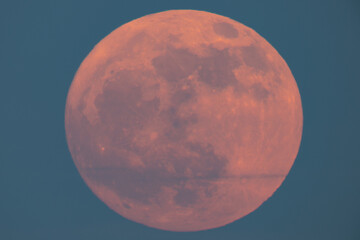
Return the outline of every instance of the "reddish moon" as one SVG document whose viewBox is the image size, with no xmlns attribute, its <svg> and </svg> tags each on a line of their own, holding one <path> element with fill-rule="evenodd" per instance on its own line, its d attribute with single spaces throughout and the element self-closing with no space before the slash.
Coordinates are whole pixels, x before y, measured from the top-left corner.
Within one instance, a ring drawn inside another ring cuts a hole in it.
<svg viewBox="0 0 360 240">
<path fill-rule="evenodd" d="M 118 28 L 98 43 L 81 64 L 71 85 L 66 102 L 65 119 L 66 134 L 69 148 L 76 167 L 89 188 L 109 207 L 127 219 L 155 228 L 172 231 L 197 231 L 223 226 L 243 217 L 256 209 L 273 194 L 285 179 L 296 158 L 301 140 L 303 119 L 300 95 L 294 78 L 287 64 L 275 49 L 255 31 L 232 19 L 208 12 L 189 10 L 172 10 L 145 16 L 130 22 Z"/>
</svg>

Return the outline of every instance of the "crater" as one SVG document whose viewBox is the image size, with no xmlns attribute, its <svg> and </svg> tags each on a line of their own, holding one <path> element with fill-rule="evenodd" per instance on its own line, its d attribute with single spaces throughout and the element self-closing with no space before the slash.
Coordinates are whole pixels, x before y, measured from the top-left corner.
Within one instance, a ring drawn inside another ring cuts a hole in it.
<svg viewBox="0 0 360 240">
<path fill-rule="evenodd" d="M 213 24 L 213 29 L 215 33 L 226 38 L 237 38 L 239 34 L 237 30 L 234 28 L 232 24 L 225 22 L 219 22 Z"/>
</svg>

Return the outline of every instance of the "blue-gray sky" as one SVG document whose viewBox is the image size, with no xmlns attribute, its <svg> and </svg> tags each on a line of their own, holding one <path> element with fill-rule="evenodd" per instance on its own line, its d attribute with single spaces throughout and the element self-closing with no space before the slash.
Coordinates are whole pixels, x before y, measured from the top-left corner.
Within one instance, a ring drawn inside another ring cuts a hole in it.
<svg viewBox="0 0 360 240">
<path fill-rule="evenodd" d="M 358 155 L 360 127 L 359 97 L 360 15 L 360 3 L 355 0 L 255 1 L 251 0 L 145 1 L 134 0 L 130 1 L 109 0 L 99 1 L 27 1 L 2 1 L 0 8 L 0 74 L 1 78 L 0 99 L 1 112 L 0 127 L 0 239 L 90 239 L 255 239 L 360 239 L 360 194 L 359 175 L 360 163 Z M 171 9 L 191 9 L 208 11 L 229 17 L 251 27 L 271 43 L 287 62 L 297 82 L 302 98 L 304 117 L 303 138 L 297 159 L 287 178 L 275 194 L 258 209 L 240 220 L 221 228 L 193 233 L 175 233 L 153 229 L 127 220 L 111 210 L 90 191 L 79 175 L 72 160 L 66 143 L 64 125 L 64 111 L 67 92 L 77 68 L 93 46 L 114 29 L 127 22 L 144 15 Z"/>
</svg>

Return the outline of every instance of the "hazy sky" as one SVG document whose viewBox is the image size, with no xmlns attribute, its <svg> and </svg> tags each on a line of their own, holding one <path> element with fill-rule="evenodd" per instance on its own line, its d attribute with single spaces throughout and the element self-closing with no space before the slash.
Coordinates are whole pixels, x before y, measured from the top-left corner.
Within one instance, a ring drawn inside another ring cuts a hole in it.
<svg viewBox="0 0 360 240">
<path fill-rule="evenodd" d="M 0 82 L 1 125 L 0 142 L 0 239 L 37 239 L 155 239 L 244 239 L 249 240 L 314 239 L 360 239 L 360 175 L 359 146 L 360 98 L 358 94 L 360 77 L 360 3 L 355 0 L 293 1 L 243 0 L 143 1 L 132 0 L 72 1 L 23 1 L 2 1 L 0 5 Z M 117 27 L 138 17 L 170 9 L 192 9 L 208 11 L 229 17 L 251 27 L 271 43 L 287 62 L 297 82 L 302 98 L 304 117 L 303 138 L 297 159 L 287 178 L 275 194 L 258 209 L 240 220 L 221 228 L 193 233 L 176 233 L 152 229 L 125 219 L 108 208 L 87 187 L 76 170 L 67 147 L 64 128 L 64 111 L 67 92 L 77 68 L 95 44 Z"/>
</svg>

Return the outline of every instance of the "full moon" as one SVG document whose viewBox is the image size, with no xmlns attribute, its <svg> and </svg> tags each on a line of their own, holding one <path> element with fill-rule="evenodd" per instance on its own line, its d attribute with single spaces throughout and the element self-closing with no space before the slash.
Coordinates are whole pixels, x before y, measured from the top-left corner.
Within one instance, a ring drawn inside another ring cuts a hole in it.
<svg viewBox="0 0 360 240">
<path fill-rule="evenodd" d="M 301 140 L 303 121 L 301 100 L 296 82 L 287 64 L 275 49 L 262 37 L 250 28 L 229 18 L 208 12 L 191 10 L 171 10 L 141 17 L 119 27 L 99 42 L 82 62 L 74 78 L 68 93 L 65 112 L 65 126 L 68 145 L 75 164 L 84 181 L 97 197 L 113 210 L 127 219 L 155 228 L 171 231 L 199 231 L 223 226 L 243 217 L 256 209 L 274 193 L 285 179 L 296 158 Z"/>
</svg>

